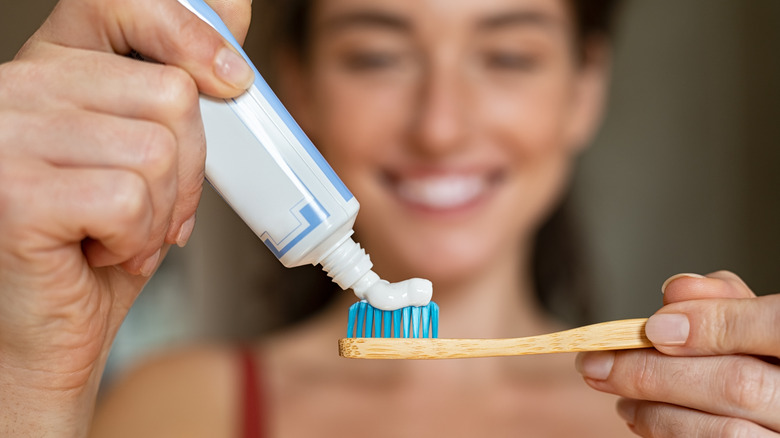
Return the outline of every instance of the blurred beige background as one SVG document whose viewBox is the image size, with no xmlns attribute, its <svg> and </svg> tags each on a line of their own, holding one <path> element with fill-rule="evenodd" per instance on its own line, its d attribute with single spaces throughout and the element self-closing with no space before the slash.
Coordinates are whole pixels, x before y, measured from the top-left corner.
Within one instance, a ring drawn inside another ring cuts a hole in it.
<svg viewBox="0 0 780 438">
<path fill-rule="evenodd" d="M 666 277 L 679 272 L 708 272 L 722 268 L 736 271 L 760 294 L 780 291 L 780 187 L 780 0 L 636 0 L 628 2 L 620 20 L 615 59 L 614 79 L 606 124 L 591 149 L 585 153 L 575 184 L 598 289 L 599 319 L 647 316 L 661 304 L 660 285 Z M 244 306 L 239 310 L 226 304 L 228 293 L 250 295 L 261 265 L 270 260 L 265 249 L 211 191 L 203 200 L 195 234 L 186 250 L 175 251 L 139 301 L 117 343 L 115 355 L 133 355 L 136 351 L 199 332 L 212 333 L 227 320 L 240 329 L 244 321 L 268 318 L 261 306 Z M 0 4 L 0 61 L 8 61 L 55 4 L 50 0 L 4 1 Z"/>
</svg>

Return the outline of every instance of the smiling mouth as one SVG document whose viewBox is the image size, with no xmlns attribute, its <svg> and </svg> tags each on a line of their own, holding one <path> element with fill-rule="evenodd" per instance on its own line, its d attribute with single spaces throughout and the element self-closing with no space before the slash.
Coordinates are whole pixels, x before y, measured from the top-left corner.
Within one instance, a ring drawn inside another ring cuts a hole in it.
<svg viewBox="0 0 780 438">
<path fill-rule="evenodd" d="M 470 206 L 483 199 L 488 195 L 501 179 L 501 174 L 497 172 L 493 174 L 475 173 L 461 174 L 455 173 L 440 175 L 430 175 L 410 177 L 404 177 L 396 176 L 387 179 L 399 199 L 412 206 L 432 211 L 444 211 L 460 209 Z"/>
</svg>

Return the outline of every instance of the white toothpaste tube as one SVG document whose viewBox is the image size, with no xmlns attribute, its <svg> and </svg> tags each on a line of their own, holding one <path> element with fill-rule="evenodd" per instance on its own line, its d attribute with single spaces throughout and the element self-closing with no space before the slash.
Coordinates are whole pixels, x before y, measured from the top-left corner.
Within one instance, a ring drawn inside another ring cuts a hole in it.
<svg viewBox="0 0 780 438">
<path fill-rule="evenodd" d="M 255 82 L 245 93 L 233 99 L 218 99 L 202 96 L 200 102 L 207 143 L 206 177 L 226 201 L 285 266 L 292 267 L 318 263 L 342 289 L 352 288 L 357 297 L 382 310 L 395 310 L 403 307 L 428 305 L 432 294 L 432 286 L 429 280 L 414 279 L 392 284 L 380 279 L 371 269 L 373 265 L 364 250 L 351 238 L 359 203 L 336 174 L 275 95 L 216 13 L 203 0 L 178 0 L 181 4 L 217 30 L 244 58 L 254 70 Z"/>
</svg>

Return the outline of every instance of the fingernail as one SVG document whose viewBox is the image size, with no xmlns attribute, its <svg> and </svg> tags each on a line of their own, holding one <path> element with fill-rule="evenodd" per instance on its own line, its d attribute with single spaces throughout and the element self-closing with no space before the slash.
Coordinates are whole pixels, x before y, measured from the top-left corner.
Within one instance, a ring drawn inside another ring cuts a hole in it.
<svg viewBox="0 0 780 438">
<path fill-rule="evenodd" d="M 161 250 L 159 248 L 155 253 L 144 261 L 141 266 L 140 271 L 141 275 L 147 277 L 151 276 L 156 268 L 161 254 Z"/>
<path fill-rule="evenodd" d="M 672 346 L 685 344 L 689 335 L 690 328 L 690 324 L 686 315 L 682 314 L 655 314 L 648 319 L 645 328 L 645 334 L 650 341 L 657 345 L 661 345 Z"/>
<path fill-rule="evenodd" d="M 620 417 L 630 425 L 634 425 L 636 417 L 637 406 L 637 402 L 635 400 L 625 399 L 619 399 L 617 405 L 617 411 Z"/>
<path fill-rule="evenodd" d="M 596 380 L 606 380 L 610 374 L 614 363 L 615 353 L 611 351 L 604 351 L 602 352 L 595 352 L 581 353 L 576 357 L 575 366 L 577 371 L 585 377 Z"/>
<path fill-rule="evenodd" d="M 661 288 L 662 294 L 665 294 L 666 287 L 673 281 L 680 278 L 684 277 L 701 279 L 706 277 L 698 274 L 692 273 L 680 273 L 670 277 L 662 284 Z"/>
<path fill-rule="evenodd" d="M 176 242 L 177 246 L 184 247 L 188 241 L 191 236 L 194 229 L 195 221 L 196 219 L 194 214 L 182 224 L 177 235 Z"/>
<path fill-rule="evenodd" d="M 254 79 L 254 74 L 252 70 L 245 60 L 237 53 L 233 50 L 227 47 L 223 47 L 218 53 L 214 62 L 214 69 L 215 73 L 220 79 L 237 88 L 244 89 L 248 89 L 251 85 Z"/>
</svg>

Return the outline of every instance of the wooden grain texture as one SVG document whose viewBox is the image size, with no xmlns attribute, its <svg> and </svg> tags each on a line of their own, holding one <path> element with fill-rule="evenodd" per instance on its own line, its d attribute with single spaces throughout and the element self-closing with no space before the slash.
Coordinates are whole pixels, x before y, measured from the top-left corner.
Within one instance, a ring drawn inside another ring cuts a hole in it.
<svg viewBox="0 0 780 438">
<path fill-rule="evenodd" d="M 522 338 L 490 339 L 445 339 L 371 338 L 344 338 L 339 340 L 339 355 L 348 358 L 377 359 L 437 359 L 524 355 L 569 352 L 631 349 L 652 347 L 652 343 L 646 338 L 644 331 L 646 318 L 641 318 L 600 323 L 549 334 Z"/>
</svg>

